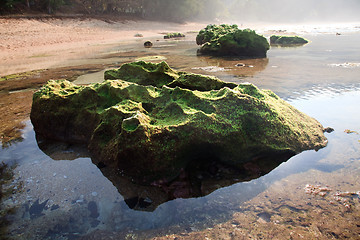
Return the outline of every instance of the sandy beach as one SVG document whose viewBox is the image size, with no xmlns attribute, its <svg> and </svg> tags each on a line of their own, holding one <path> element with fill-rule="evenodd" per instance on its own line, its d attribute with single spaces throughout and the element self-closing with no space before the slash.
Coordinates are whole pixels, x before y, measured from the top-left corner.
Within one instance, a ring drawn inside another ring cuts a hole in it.
<svg viewBox="0 0 360 240">
<path fill-rule="evenodd" d="M 18 19 L 14 19 L 0 18 L 0 76 L 40 69 L 50 68 L 70 59 L 78 59 L 93 56 L 105 49 L 111 44 L 132 40 L 136 39 L 135 34 L 141 34 L 144 41 L 148 38 L 159 37 L 165 32 L 177 32 L 198 31 L 206 24 L 190 23 L 181 24 L 175 23 L 135 20 L 109 21 L 96 19 L 82 18 L 68 18 Z"/>
</svg>

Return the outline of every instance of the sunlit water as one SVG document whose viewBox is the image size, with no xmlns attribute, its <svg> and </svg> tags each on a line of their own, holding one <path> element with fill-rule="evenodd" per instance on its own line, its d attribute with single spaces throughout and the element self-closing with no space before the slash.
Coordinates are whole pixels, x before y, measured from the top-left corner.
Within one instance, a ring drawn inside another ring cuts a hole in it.
<svg viewBox="0 0 360 240">
<path fill-rule="evenodd" d="M 18 239 L 72 239 L 100 230 L 111 233 L 118 232 L 137 234 L 147 230 L 166 232 L 187 232 L 205 228 L 228 220 L 234 212 L 239 211 L 239 206 L 258 195 L 275 182 L 297 173 L 307 173 L 312 169 L 332 173 L 335 179 L 338 171 L 351 171 L 351 174 L 360 174 L 358 164 L 360 153 L 360 135 L 344 133 L 345 128 L 360 132 L 359 120 L 360 116 L 360 44 L 360 32 L 350 31 L 346 28 L 339 37 L 333 33 L 343 29 L 337 29 L 325 34 L 309 32 L 304 36 L 312 42 L 304 46 L 293 48 L 270 48 L 267 59 L 250 60 L 232 59 L 218 59 L 196 56 L 197 47 L 191 39 L 183 41 L 160 41 L 154 44 L 154 48 L 143 50 L 139 42 L 127 47 L 121 46 L 112 48 L 113 55 L 105 59 L 120 63 L 148 55 L 164 56 L 171 67 L 180 70 L 216 75 L 225 80 L 239 83 L 250 82 L 261 88 L 270 89 L 302 111 L 318 120 L 326 127 L 333 127 L 335 131 L 327 135 L 329 142 L 327 147 L 318 151 L 307 151 L 293 157 L 266 175 L 252 181 L 239 183 L 215 191 L 205 197 L 188 199 L 177 199 L 164 203 L 151 212 L 137 211 L 130 209 L 119 192 L 91 161 L 75 149 L 60 145 L 61 154 L 50 157 L 39 149 L 30 121 L 24 131 L 24 140 L 0 151 L 0 159 L 6 163 L 16 163 L 14 185 L 23 182 L 22 191 L 12 196 L 6 203 L 18 207 L 17 213 L 10 218 L 9 235 Z M 101 80 L 102 72 L 78 78 L 77 83 L 87 83 Z M 309 183 L 317 182 L 313 175 L 309 176 Z M 236 67 L 236 63 L 244 63 L 245 67 Z M 134 48 L 139 50 L 131 52 Z"/>
</svg>

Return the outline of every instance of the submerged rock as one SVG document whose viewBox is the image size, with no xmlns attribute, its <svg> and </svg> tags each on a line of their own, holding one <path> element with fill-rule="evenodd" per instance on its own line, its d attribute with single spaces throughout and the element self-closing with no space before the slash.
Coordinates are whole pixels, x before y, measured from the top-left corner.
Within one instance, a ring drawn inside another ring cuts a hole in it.
<svg viewBox="0 0 360 240">
<path fill-rule="evenodd" d="M 237 25 L 231 25 L 224 24 L 220 25 L 209 25 L 204 29 L 199 32 L 196 38 L 197 44 L 201 46 L 199 53 L 208 55 L 223 56 L 235 56 L 257 58 L 266 57 L 267 50 L 269 50 L 269 44 L 266 39 L 266 38 L 255 33 L 255 31 L 248 29 L 240 30 Z"/>
<path fill-rule="evenodd" d="M 72 142 L 87 143 L 94 163 L 100 166 L 116 169 L 140 183 L 165 185 L 178 177 L 184 169 L 193 168 L 215 162 L 240 169 L 245 163 L 271 156 L 282 155 L 292 155 L 308 149 L 318 149 L 325 146 L 327 142 L 320 123 L 296 109 L 269 90 L 261 90 L 251 84 L 237 84 L 221 82 L 218 78 L 174 71 L 164 62 L 157 64 L 140 62 L 123 65 L 119 70 L 106 72 L 107 79 L 121 78 L 123 80 L 107 80 L 103 82 L 86 86 L 77 86 L 65 80 L 50 81 L 34 94 L 31 115 L 31 120 L 37 134 L 46 138 Z"/>
<path fill-rule="evenodd" d="M 308 40 L 305 39 L 301 37 L 297 36 L 282 36 L 272 35 L 270 38 L 270 44 L 275 45 L 302 45 L 308 43 Z"/>
</svg>

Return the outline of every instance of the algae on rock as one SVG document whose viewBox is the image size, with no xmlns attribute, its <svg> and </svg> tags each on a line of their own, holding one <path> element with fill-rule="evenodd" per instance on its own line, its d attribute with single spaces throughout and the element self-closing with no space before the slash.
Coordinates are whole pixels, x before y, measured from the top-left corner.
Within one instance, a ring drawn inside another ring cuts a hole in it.
<svg viewBox="0 0 360 240">
<path fill-rule="evenodd" d="M 121 78 L 122 80 L 107 80 L 103 82 L 86 86 L 78 86 L 64 80 L 51 81 L 34 94 L 31 118 L 36 133 L 45 137 L 64 141 L 86 143 L 93 157 L 92 160 L 99 165 L 117 169 L 137 182 L 149 184 L 155 181 L 165 183 L 174 179 L 189 166 L 212 161 L 220 162 L 236 168 L 250 161 L 272 155 L 295 154 L 307 149 L 317 149 L 325 146 L 327 142 L 320 123 L 296 109 L 269 90 L 261 90 L 251 84 L 237 84 L 223 82 L 217 78 L 174 71 L 165 62 L 157 64 L 138 62 L 124 65 L 118 70 L 105 73 L 108 78 Z"/>
<path fill-rule="evenodd" d="M 240 30 L 237 25 L 231 25 L 223 24 L 221 25 L 209 25 L 204 29 L 199 32 L 196 38 L 197 44 L 201 46 L 199 53 L 208 55 L 223 56 L 234 56 L 256 58 L 266 57 L 267 50 L 269 50 L 269 44 L 265 37 L 259 35 L 255 33 L 255 31 L 248 29 Z"/>
<path fill-rule="evenodd" d="M 184 38 L 185 36 L 185 34 L 176 32 L 172 32 L 174 33 L 166 33 L 168 34 L 164 35 L 164 39 L 179 38 Z"/>
<path fill-rule="evenodd" d="M 124 64 L 118 69 L 106 71 L 104 75 L 105 80 L 109 80 L 120 79 L 142 85 L 149 85 L 157 87 L 167 86 L 173 88 L 178 86 L 179 87 L 191 90 L 207 91 L 220 89 L 224 87 L 234 88 L 238 84 L 224 82 L 217 78 L 216 77 L 184 72 L 178 72 L 170 68 L 166 62 L 162 62 L 157 64 L 141 61 Z"/>
<path fill-rule="evenodd" d="M 270 44 L 275 45 L 303 45 L 309 42 L 305 39 L 301 37 L 297 36 L 282 36 L 272 35 L 270 38 Z"/>
</svg>

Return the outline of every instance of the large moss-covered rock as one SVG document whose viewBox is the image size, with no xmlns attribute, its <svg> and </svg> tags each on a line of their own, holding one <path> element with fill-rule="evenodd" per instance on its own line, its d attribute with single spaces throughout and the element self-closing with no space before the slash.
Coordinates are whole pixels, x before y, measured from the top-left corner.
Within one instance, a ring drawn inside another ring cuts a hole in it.
<svg viewBox="0 0 360 240">
<path fill-rule="evenodd" d="M 308 43 L 308 40 L 305 39 L 301 37 L 297 36 L 284 36 L 272 35 L 270 38 L 270 44 L 275 45 L 302 45 Z"/>
<path fill-rule="evenodd" d="M 237 25 L 231 25 L 224 24 L 220 25 L 209 25 L 204 29 L 199 32 L 196 38 L 197 44 L 202 46 L 199 50 L 200 53 L 203 54 L 219 56 L 235 56 L 256 58 L 261 57 L 266 57 L 267 50 L 269 50 L 269 44 L 266 39 L 266 38 L 255 33 L 255 31 L 248 29 L 240 30 Z"/>
<path fill-rule="evenodd" d="M 300 112 L 269 90 L 261 90 L 250 84 L 235 85 L 222 82 L 223 86 L 216 86 L 214 90 L 190 90 L 198 87 L 201 78 L 206 82 L 221 81 L 215 78 L 177 72 L 166 67 L 165 63 L 151 64 L 152 69 L 160 69 L 153 79 L 151 74 L 145 77 L 143 72 L 129 71 L 129 76 L 122 75 L 123 80 L 107 80 L 103 82 L 86 86 L 78 86 L 64 80 L 50 81 L 34 94 L 31 118 L 36 133 L 45 137 L 64 141 L 87 143 L 94 162 L 101 166 L 117 169 L 138 182 L 149 183 L 156 181 L 161 183 L 168 182 L 176 177 L 189 166 L 196 166 L 212 161 L 235 167 L 242 166 L 244 163 L 271 155 L 295 154 L 308 149 L 316 149 L 326 146 L 326 141 L 321 124 L 314 119 Z M 173 81 L 163 79 L 168 78 L 167 71 L 171 72 L 171 76 L 175 76 Z M 196 80 L 183 83 L 185 77 Z M 164 82 L 170 82 L 169 86 L 161 85 Z M 165 76 L 157 78 L 159 74 Z M 180 82 L 177 86 L 176 81 Z"/>
</svg>

